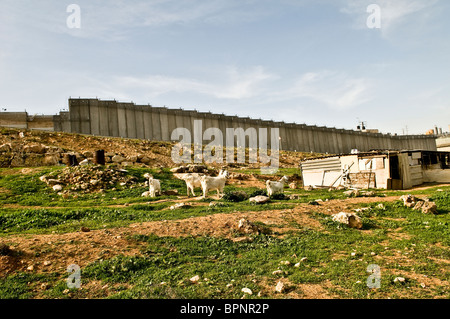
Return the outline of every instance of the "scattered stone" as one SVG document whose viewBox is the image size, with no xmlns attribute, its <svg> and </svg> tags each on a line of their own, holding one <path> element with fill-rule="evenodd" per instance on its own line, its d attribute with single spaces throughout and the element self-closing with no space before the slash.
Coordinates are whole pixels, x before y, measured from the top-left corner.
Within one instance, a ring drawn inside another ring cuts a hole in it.
<svg viewBox="0 0 450 319">
<path fill-rule="evenodd" d="M 398 282 L 403 283 L 407 280 L 405 278 L 401 277 L 396 277 L 393 281 L 394 282 Z"/>
<path fill-rule="evenodd" d="M 125 161 L 126 160 L 123 156 L 119 155 L 114 155 L 111 160 L 113 161 L 111 162 L 120 163 L 121 163 Z"/>
<path fill-rule="evenodd" d="M 283 274 L 283 271 L 281 270 L 276 270 L 272 272 L 272 276 L 273 275 Z"/>
<path fill-rule="evenodd" d="M 404 204 L 404 206 L 406 206 L 410 208 L 414 207 L 416 205 L 417 199 L 415 196 L 408 194 L 409 195 L 404 195 L 400 197 L 400 200 L 402 200 Z"/>
<path fill-rule="evenodd" d="M 52 187 L 53 191 L 57 191 L 58 192 L 62 190 L 64 188 L 62 186 L 58 184 L 59 185 L 55 185 Z"/>
<path fill-rule="evenodd" d="M 90 229 L 88 227 L 84 227 L 84 226 L 79 229 L 83 232 L 90 232 Z"/>
<path fill-rule="evenodd" d="M 4 144 L 0 146 L 0 152 L 11 152 L 11 145 L 9 144 Z"/>
<path fill-rule="evenodd" d="M 246 288 L 242 288 L 241 291 L 247 294 L 252 295 L 252 293 L 253 293 L 251 289 L 244 287 Z"/>
<path fill-rule="evenodd" d="M 34 270 L 34 266 L 32 265 L 31 265 L 27 267 L 28 272 L 29 271 L 33 271 Z"/>
<path fill-rule="evenodd" d="M 289 188 L 292 189 L 297 189 L 297 184 L 294 182 L 293 182 L 289 184 Z"/>
<path fill-rule="evenodd" d="M 344 194 L 348 196 L 349 197 L 356 197 L 360 196 L 360 194 L 359 190 L 355 189 L 351 190 L 349 190 L 344 192 Z"/>
<path fill-rule="evenodd" d="M 285 288 L 285 286 L 283 282 L 279 281 L 276 286 L 275 289 L 276 292 L 280 293 L 284 292 Z"/>
<path fill-rule="evenodd" d="M 46 260 L 46 261 L 43 262 L 44 267 L 45 266 L 47 266 L 51 265 L 51 261 Z"/>
<path fill-rule="evenodd" d="M 253 197 L 252 196 L 249 200 L 249 202 L 257 204 L 262 204 L 267 203 L 270 199 L 269 197 L 261 195 Z"/>
<path fill-rule="evenodd" d="M 386 206 L 385 208 L 384 204 L 381 203 L 377 205 L 376 208 L 384 210 L 386 210 Z"/>
<path fill-rule="evenodd" d="M 239 219 L 239 223 L 237 227 L 238 231 L 243 233 L 248 234 L 252 233 L 259 232 L 259 228 L 256 225 L 249 221 L 245 219 L 241 219 L 240 221 Z"/>
<path fill-rule="evenodd" d="M 212 207 L 226 207 L 227 205 L 225 203 L 221 202 L 210 202 L 209 206 Z"/>
<path fill-rule="evenodd" d="M 200 276 L 198 275 L 193 276 L 191 279 L 190 277 L 190 282 L 195 283 L 196 283 L 200 280 Z"/>
<path fill-rule="evenodd" d="M 419 209 L 425 214 L 433 214 L 437 213 L 437 205 L 433 202 L 431 202 L 427 199 L 423 201 L 418 201 L 414 207 L 412 208 L 415 210 L 419 210 Z"/>
<path fill-rule="evenodd" d="M 366 191 L 368 192 L 364 192 L 363 195 L 365 197 L 372 197 L 376 196 L 376 193 L 373 191 Z"/>
<path fill-rule="evenodd" d="M 92 163 L 91 162 L 90 160 L 86 158 L 86 159 L 83 160 L 78 164 L 82 166 L 84 165 L 88 165 Z"/>
<path fill-rule="evenodd" d="M 350 228 L 354 228 L 361 229 L 363 225 L 361 220 L 358 215 L 351 213 L 341 212 L 333 215 L 332 220 L 335 221 L 348 225 Z"/>
<path fill-rule="evenodd" d="M 425 214 L 433 214 L 437 213 L 437 206 L 435 202 L 431 202 L 428 198 L 424 200 L 416 197 L 412 195 L 404 195 L 399 198 L 401 199 L 406 207 L 411 208 L 414 210 L 420 210 Z"/>
<path fill-rule="evenodd" d="M 280 264 L 283 265 L 289 265 L 292 264 L 288 261 L 280 261 Z"/>
<path fill-rule="evenodd" d="M 190 208 L 191 206 L 191 205 L 184 203 L 178 203 L 170 207 L 171 210 L 182 208 Z"/>
</svg>

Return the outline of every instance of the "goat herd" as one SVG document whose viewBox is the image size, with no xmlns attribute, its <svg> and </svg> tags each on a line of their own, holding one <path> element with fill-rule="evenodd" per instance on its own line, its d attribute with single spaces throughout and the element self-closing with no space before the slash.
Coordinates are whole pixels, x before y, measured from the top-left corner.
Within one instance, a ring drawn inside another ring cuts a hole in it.
<svg viewBox="0 0 450 319">
<path fill-rule="evenodd" d="M 187 196 L 189 197 L 191 192 L 193 196 L 196 196 L 193 190 L 197 187 L 201 187 L 203 193 L 202 198 L 206 198 L 208 192 L 216 190 L 220 199 L 224 194 L 224 189 L 228 175 L 228 170 L 220 170 L 218 176 L 209 176 L 196 173 L 173 174 L 178 178 L 185 181 L 187 189 Z M 283 192 L 284 186 L 288 181 L 288 176 L 284 176 L 278 181 L 274 181 L 266 180 L 266 186 L 267 194 L 269 197 L 276 193 Z M 158 179 L 154 179 L 151 174 L 145 173 L 144 177 L 148 179 L 149 191 L 142 194 L 144 196 L 156 197 L 157 195 L 161 195 L 161 181 Z"/>
</svg>

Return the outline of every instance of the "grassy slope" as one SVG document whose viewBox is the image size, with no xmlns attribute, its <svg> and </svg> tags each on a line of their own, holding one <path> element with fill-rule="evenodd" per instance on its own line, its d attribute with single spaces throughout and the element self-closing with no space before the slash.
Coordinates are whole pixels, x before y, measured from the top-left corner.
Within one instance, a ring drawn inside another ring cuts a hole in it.
<svg viewBox="0 0 450 319">
<path fill-rule="evenodd" d="M 225 238 L 197 237 L 180 238 L 149 236 L 131 236 L 128 240 L 144 243 L 145 248 L 136 256 L 116 256 L 107 260 L 100 260 L 89 265 L 82 270 L 83 285 L 92 288 L 75 290 L 65 294 L 67 273 L 17 273 L 0 280 L 0 298 L 32 298 L 38 295 L 45 298 L 105 298 L 241 298 L 243 286 L 250 288 L 254 293 L 250 298 L 258 298 L 257 293 L 261 291 L 261 297 L 278 298 L 286 295 L 275 294 L 273 289 L 278 280 L 286 281 L 287 293 L 299 297 L 303 296 L 302 284 L 319 285 L 335 297 L 356 298 L 449 298 L 449 261 L 450 187 L 445 187 L 443 192 L 432 189 L 415 191 L 416 194 L 428 194 L 439 206 L 438 215 L 427 215 L 405 208 L 398 202 L 384 203 L 386 209 L 375 208 L 376 204 L 361 204 L 371 208 L 360 213 L 364 223 L 364 231 L 347 228 L 332 221 L 328 215 L 317 213 L 311 215 L 325 227 L 325 231 L 304 228 L 298 224 L 298 229 L 281 238 L 273 235 L 252 235 L 253 242 L 233 242 Z M 278 201 L 262 206 L 253 206 L 245 202 L 237 203 L 227 202 L 225 207 L 212 208 L 208 206 L 196 207 L 189 210 L 162 211 L 173 203 L 175 196 L 164 196 L 165 202 L 146 203 L 150 200 L 139 196 L 145 188 L 123 189 L 116 185 L 118 191 L 107 191 L 103 194 L 87 194 L 74 198 L 61 199 L 37 179 L 43 174 L 61 168 L 47 168 L 25 176 L 13 170 L 2 169 L 0 179 L 0 200 L 5 207 L 0 214 L 0 240 L 7 241 L 9 234 L 34 233 L 70 232 L 85 226 L 96 228 L 123 226 L 136 222 L 166 219 L 180 219 L 217 213 L 253 210 L 281 209 L 318 198 L 345 198 L 341 192 L 286 190 L 303 196 L 298 200 Z M 382 270 L 381 289 L 371 289 L 366 286 L 368 264 L 378 264 Z M 171 177 L 167 170 L 153 170 L 155 177 L 168 181 L 166 188 L 178 189 L 181 195 L 186 192 L 184 183 Z M 129 172 L 139 178 L 149 169 L 133 168 Z M 191 284 L 188 279 L 197 274 L 202 278 L 198 284 Z M 405 284 L 394 283 L 393 278 L 401 276 L 407 279 Z M 49 288 L 43 292 L 38 289 L 42 283 L 48 283 Z M 107 207 L 125 203 L 137 203 L 131 206 Z M 292 266 L 304 257 L 308 258 L 297 267 Z M 240 188 L 250 194 L 257 188 Z M 276 269 L 283 270 L 282 274 L 271 274 Z M 283 266 L 280 262 L 288 260 L 292 264 Z M 401 193 L 385 192 L 396 196 Z M 228 191 L 237 187 L 227 186 Z M 426 281 L 426 288 L 421 286 Z"/>
</svg>

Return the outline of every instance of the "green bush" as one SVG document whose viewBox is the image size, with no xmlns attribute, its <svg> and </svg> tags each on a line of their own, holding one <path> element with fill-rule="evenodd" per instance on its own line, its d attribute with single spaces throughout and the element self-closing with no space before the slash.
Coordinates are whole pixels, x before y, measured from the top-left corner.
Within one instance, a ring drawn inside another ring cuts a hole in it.
<svg viewBox="0 0 450 319">
<path fill-rule="evenodd" d="M 254 191 L 250 194 L 250 197 L 263 196 L 267 196 L 267 191 L 263 189 L 259 189 Z"/>
<path fill-rule="evenodd" d="M 227 193 L 226 191 L 223 197 L 223 200 L 231 202 L 241 202 L 249 198 L 248 194 L 246 192 L 242 191 L 228 191 Z"/>
</svg>

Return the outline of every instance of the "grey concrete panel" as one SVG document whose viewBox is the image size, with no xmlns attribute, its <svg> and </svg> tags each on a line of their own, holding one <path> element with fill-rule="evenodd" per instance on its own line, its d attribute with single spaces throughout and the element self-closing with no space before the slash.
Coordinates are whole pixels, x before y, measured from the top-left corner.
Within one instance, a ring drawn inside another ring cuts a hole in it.
<svg viewBox="0 0 450 319">
<path fill-rule="evenodd" d="M 127 129 L 127 115 L 125 105 L 122 103 L 118 103 L 116 104 L 117 108 L 118 130 L 119 134 L 118 136 L 121 137 L 126 137 L 128 136 Z"/>
<path fill-rule="evenodd" d="M 137 136 L 136 123 L 135 109 L 134 105 L 129 103 L 125 103 L 126 120 L 127 128 L 127 138 L 136 138 Z"/>
<path fill-rule="evenodd" d="M 99 127 L 99 134 L 102 136 L 109 136 L 109 121 L 108 108 L 113 105 L 111 101 L 98 101 L 98 107 Z"/>
<path fill-rule="evenodd" d="M 160 114 L 161 133 L 161 137 L 163 141 L 170 141 L 170 139 L 172 131 L 170 131 L 169 125 L 168 114 L 167 109 L 163 108 L 160 110 Z"/>
<path fill-rule="evenodd" d="M 89 102 L 90 119 L 91 129 L 91 134 L 96 135 L 100 135 L 100 125 L 99 110 L 98 105 L 99 101 L 96 99 L 91 99 Z"/>
<path fill-rule="evenodd" d="M 143 112 L 144 132 L 144 139 L 151 140 L 153 139 L 152 122 L 152 115 L 151 108 L 147 106 L 143 108 Z"/>
<path fill-rule="evenodd" d="M 145 139 L 145 134 L 144 119 L 144 115 L 143 106 L 137 106 L 135 109 L 136 137 L 136 138 L 141 139 Z"/>
</svg>

